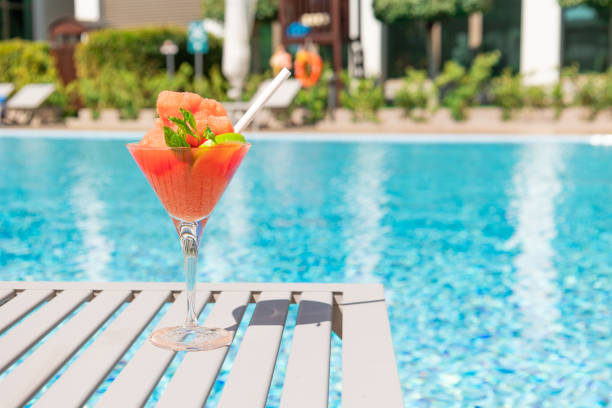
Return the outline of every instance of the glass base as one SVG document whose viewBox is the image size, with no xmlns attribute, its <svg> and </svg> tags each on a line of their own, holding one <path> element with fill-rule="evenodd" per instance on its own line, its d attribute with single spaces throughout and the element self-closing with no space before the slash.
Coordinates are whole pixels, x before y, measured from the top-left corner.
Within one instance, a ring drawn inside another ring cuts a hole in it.
<svg viewBox="0 0 612 408">
<path fill-rule="evenodd" d="M 149 339 L 151 343 L 158 347 L 170 349 L 177 351 L 198 351 L 211 350 L 230 345 L 232 341 L 232 333 L 226 330 L 218 328 L 211 328 L 200 326 L 186 327 L 188 326 L 176 326 L 157 330 L 152 333 Z"/>
</svg>

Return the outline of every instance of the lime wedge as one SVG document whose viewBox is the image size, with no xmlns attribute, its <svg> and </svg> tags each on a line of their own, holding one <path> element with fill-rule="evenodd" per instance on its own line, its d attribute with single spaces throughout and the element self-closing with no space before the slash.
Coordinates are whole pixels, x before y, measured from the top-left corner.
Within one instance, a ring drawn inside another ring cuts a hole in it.
<svg viewBox="0 0 612 408">
<path fill-rule="evenodd" d="M 215 138 L 217 144 L 221 144 L 227 142 L 237 142 L 246 143 L 246 140 L 243 135 L 236 133 L 222 133 L 224 134 L 217 135 Z"/>
</svg>

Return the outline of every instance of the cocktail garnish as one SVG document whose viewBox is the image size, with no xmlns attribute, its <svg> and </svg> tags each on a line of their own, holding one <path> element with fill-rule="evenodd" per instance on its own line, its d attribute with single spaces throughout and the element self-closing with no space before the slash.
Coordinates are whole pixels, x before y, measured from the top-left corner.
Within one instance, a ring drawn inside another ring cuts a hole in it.
<svg viewBox="0 0 612 408">
<path fill-rule="evenodd" d="M 243 135 L 236 133 L 224 133 L 216 136 L 208 126 L 205 131 L 203 135 L 207 138 L 206 142 L 199 146 L 201 147 L 199 148 L 212 146 L 217 144 L 221 144 L 227 142 L 235 142 L 246 143 L 246 140 Z"/>
<path fill-rule="evenodd" d="M 190 145 L 186 139 L 187 134 L 188 134 L 194 137 L 200 142 L 202 136 L 198 133 L 194 116 L 190 111 L 180 108 L 180 112 L 182 113 L 183 119 L 175 117 L 168 117 L 169 120 L 177 125 L 177 129 L 176 131 L 167 126 L 164 126 L 164 134 L 167 147 L 189 147 Z"/>
<path fill-rule="evenodd" d="M 204 133 L 205 137 L 208 139 L 207 142 L 212 142 L 212 144 L 217 144 L 216 140 L 216 136 L 209 126 L 207 125 L 206 129 Z"/>
<path fill-rule="evenodd" d="M 237 142 L 246 143 L 246 140 L 243 135 L 236 133 L 222 133 L 224 134 L 217 135 L 215 138 L 217 144 L 219 144 L 227 142 Z"/>
<path fill-rule="evenodd" d="M 202 135 L 198 133 L 196 121 L 191 111 L 180 108 L 183 118 L 171 117 L 167 118 L 178 126 L 176 131 L 167 126 L 164 126 L 164 136 L 167 147 L 191 147 L 187 140 L 187 135 L 194 137 L 200 143 L 203 137 L 206 141 L 200 146 L 210 146 L 227 142 L 237 142 L 246 143 L 246 139 L 242 135 L 235 133 L 227 133 L 215 135 L 208 125 Z"/>
<path fill-rule="evenodd" d="M 165 142 L 168 147 L 190 147 L 186 140 L 185 136 L 178 133 L 170 128 L 171 127 L 164 126 L 164 132 Z"/>
</svg>

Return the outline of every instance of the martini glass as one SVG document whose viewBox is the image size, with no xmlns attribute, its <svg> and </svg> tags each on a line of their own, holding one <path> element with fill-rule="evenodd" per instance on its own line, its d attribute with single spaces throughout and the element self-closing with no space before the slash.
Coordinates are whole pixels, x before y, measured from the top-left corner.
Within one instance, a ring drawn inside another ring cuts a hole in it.
<svg viewBox="0 0 612 408">
<path fill-rule="evenodd" d="M 186 280 L 187 315 L 185 325 L 158 329 L 151 334 L 150 341 L 157 346 L 180 351 L 210 350 L 231 344 L 232 334 L 222 328 L 198 326 L 194 305 L 198 250 L 202 233 L 211 213 L 240 164 L 252 145 L 230 142 L 222 144 L 199 148 L 187 148 L 149 147 L 136 144 L 128 144 L 127 148 L 145 176 L 173 221 L 177 231 L 183 252 Z"/>
</svg>

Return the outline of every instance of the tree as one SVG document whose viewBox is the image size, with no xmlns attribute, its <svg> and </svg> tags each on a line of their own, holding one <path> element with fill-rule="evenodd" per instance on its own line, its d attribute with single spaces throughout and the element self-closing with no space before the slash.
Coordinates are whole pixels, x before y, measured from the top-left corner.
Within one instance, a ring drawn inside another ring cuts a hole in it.
<svg viewBox="0 0 612 408">
<path fill-rule="evenodd" d="M 600 12 L 605 10 L 609 13 L 608 32 L 608 65 L 612 67 L 612 0 L 558 0 L 559 5 L 564 8 L 568 8 L 577 6 L 582 5 L 587 5 L 592 6 L 599 10 Z"/>
<path fill-rule="evenodd" d="M 277 17 L 278 5 L 278 0 L 257 0 L 255 15 L 256 20 L 260 21 L 271 20 Z M 202 0 L 202 9 L 204 18 L 209 18 L 220 21 L 224 21 L 224 12 L 225 4 L 224 0 Z"/>
<path fill-rule="evenodd" d="M 435 77 L 439 71 L 441 52 L 441 20 L 447 17 L 462 15 L 467 15 L 477 12 L 486 11 L 490 6 L 492 0 L 374 0 L 374 11 L 377 18 L 385 23 L 401 22 L 415 20 L 419 20 L 424 21 L 428 32 L 427 39 L 428 70 L 431 77 Z"/>
</svg>

